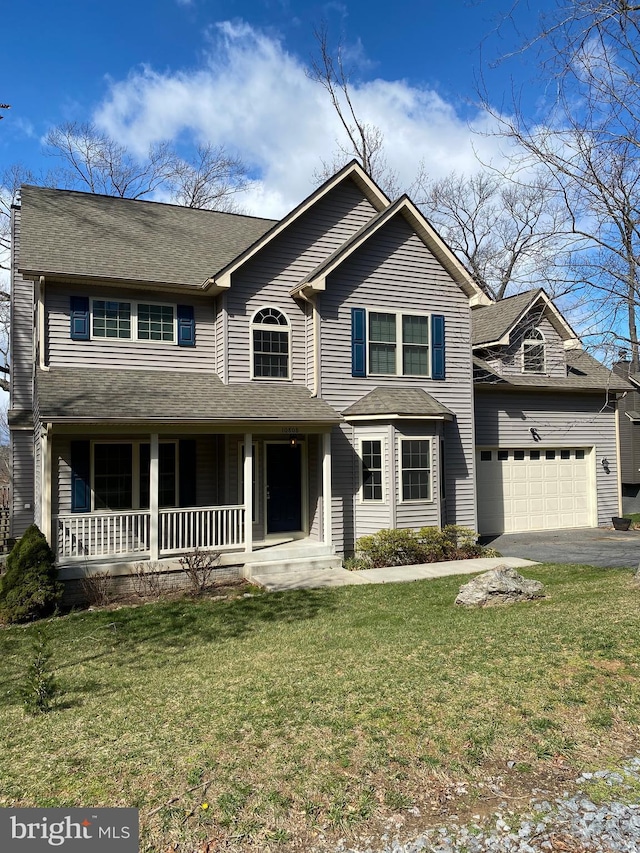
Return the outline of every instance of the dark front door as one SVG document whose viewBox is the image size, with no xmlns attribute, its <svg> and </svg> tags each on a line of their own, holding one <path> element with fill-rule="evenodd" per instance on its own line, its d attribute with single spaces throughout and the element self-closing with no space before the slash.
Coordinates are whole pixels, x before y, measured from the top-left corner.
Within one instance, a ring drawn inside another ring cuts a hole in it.
<svg viewBox="0 0 640 853">
<path fill-rule="evenodd" d="M 300 531 L 302 527 L 301 488 L 301 445 L 283 444 L 266 444 L 267 523 L 267 533 Z"/>
</svg>

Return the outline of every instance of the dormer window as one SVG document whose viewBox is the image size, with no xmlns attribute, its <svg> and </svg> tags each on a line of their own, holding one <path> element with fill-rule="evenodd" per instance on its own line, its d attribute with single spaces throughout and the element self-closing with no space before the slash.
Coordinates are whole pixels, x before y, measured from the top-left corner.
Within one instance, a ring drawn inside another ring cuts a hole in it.
<svg viewBox="0 0 640 853">
<path fill-rule="evenodd" d="M 522 354 L 523 372 L 528 373 L 545 373 L 545 339 L 541 330 L 536 327 L 530 327 L 524 335 Z"/>
<path fill-rule="evenodd" d="M 253 378 L 276 379 L 288 379 L 290 375 L 290 323 L 285 314 L 278 309 L 267 307 L 255 312 L 251 322 L 251 333 Z"/>
</svg>

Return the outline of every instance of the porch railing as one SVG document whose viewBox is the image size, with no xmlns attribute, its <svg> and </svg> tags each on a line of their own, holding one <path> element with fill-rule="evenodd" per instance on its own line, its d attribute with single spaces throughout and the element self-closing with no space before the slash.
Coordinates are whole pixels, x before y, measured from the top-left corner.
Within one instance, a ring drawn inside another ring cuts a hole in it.
<svg viewBox="0 0 640 853">
<path fill-rule="evenodd" d="M 57 555 L 58 559 L 81 558 L 88 559 L 104 557 L 145 556 L 150 553 L 151 529 L 151 513 L 147 510 L 133 511 L 58 515 L 55 520 Z M 160 556 L 178 553 L 196 548 L 223 550 L 241 546 L 244 541 L 244 505 L 161 509 L 158 515 L 158 543 Z"/>
</svg>

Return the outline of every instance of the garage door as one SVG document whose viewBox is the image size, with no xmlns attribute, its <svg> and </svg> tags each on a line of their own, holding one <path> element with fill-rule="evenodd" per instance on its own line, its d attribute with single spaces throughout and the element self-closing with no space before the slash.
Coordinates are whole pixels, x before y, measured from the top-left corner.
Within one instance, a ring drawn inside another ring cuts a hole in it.
<svg viewBox="0 0 640 853">
<path fill-rule="evenodd" d="M 592 525 L 591 516 L 592 489 L 589 483 L 588 466 L 589 450 L 583 448 L 499 449 L 483 449 L 477 452 L 478 526 L 480 534 L 491 534 L 587 526 Z"/>
</svg>

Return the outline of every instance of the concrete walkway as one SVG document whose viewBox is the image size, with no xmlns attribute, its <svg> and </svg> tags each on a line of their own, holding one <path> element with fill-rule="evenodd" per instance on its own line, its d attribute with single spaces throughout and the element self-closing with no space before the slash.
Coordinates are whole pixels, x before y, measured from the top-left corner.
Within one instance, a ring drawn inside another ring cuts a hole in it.
<svg viewBox="0 0 640 853">
<path fill-rule="evenodd" d="M 252 582 L 270 591 L 335 587 L 349 585 L 405 582 L 454 575 L 472 574 L 487 571 L 498 566 L 506 566 L 517 568 L 535 565 L 535 561 L 514 557 L 503 557 L 499 558 L 482 558 L 415 565 L 351 571 L 342 568 L 304 571 L 303 570 L 252 576 Z"/>
</svg>

